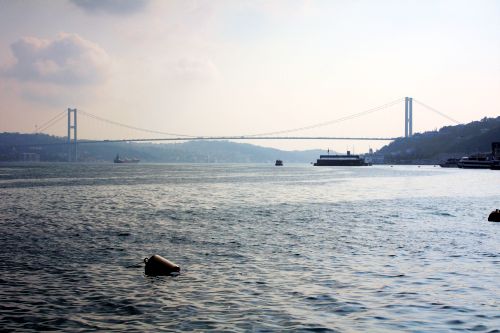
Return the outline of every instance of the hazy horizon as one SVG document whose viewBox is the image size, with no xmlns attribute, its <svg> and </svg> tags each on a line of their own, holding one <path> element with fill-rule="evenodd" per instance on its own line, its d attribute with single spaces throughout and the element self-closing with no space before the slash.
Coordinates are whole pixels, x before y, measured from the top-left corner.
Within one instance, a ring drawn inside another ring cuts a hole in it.
<svg viewBox="0 0 500 333">
<path fill-rule="evenodd" d="M 33 132 L 35 128 L 70 107 L 118 122 L 155 131 L 203 136 L 249 135 L 304 127 L 341 118 L 408 96 L 423 102 L 463 123 L 500 115 L 500 110 L 491 103 L 500 90 L 500 3 L 492 0 L 471 1 L 204 1 L 102 0 L 0 1 L 0 132 Z M 396 137 L 404 135 L 404 105 L 400 103 L 385 110 L 332 125 L 290 133 L 297 136 L 331 136 Z M 377 150 L 387 142 L 341 141 L 251 141 L 252 144 L 288 150 L 321 149 L 367 151 L 369 146 Z M 161 137 L 121 128 L 79 115 L 79 139 L 115 139 L 135 137 Z M 423 132 L 454 124 L 447 119 L 414 104 L 414 132 Z M 66 120 L 63 119 L 45 133 L 66 136 Z"/>
</svg>

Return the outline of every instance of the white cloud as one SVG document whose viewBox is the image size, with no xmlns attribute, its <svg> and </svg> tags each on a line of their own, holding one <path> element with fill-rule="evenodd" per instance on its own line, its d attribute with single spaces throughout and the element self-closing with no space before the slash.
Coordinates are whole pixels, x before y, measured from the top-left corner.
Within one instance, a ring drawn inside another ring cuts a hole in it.
<svg viewBox="0 0 500 333">
<path fill-rule="evenodd" d="M 103 13 L 117 15 L 125 15 L 130 14 L 141 11 L 147 6 L 149 0 L 70 0 L 73 4 L 83 9 L 88 13 Z"/>
<path fill-rule="evenodd" d="M 215 80 L 218 76 L 218 71 L 216 67 L 210 60 L 186 57 L 180 59 L 172 66 L 175 77 L 181 80 L 188 81 L 210 81 Z"/>
<path fill-rule="evenodd" d="M 0 72 L 4 75 L 22 81 L 30 81 L 63 85 L 80 85 L 100 83 L 105 79 L 110 62 L 110 58 L 104 50 L 96 44 L 82 38 L 76 34 L 60 33 L 55 40 L 46 40 L 33 37 L 24 37 L 10 46 L 16 63 L 7 66 Z"/>
</svg>

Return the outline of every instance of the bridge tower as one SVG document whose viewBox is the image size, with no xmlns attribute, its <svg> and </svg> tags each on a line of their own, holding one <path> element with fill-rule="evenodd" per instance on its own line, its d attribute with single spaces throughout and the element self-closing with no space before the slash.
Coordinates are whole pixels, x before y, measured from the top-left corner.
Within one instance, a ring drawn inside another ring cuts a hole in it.
<svg viewBox="0 0 500 333">
<path fill-rule="evenodd" d="M 67 138 L 68 152 L 68 162 L 74 161 L 75 163 L 77 160 L 77 111 L 76 107 L 75 109 L 68 108 L 68 129 L 67 127 L 68 134 Z M 73 129 L 73 143 L 72 145 L 71 138 L 71 129 Z M 71 114 L 73 114 L 73 117 L 71 117 Z"/>
<path fill-rule="evenodd" d="M 410 137 L 413 135 L 413 131 L 412 108 L 413 101 L 412 97 L 405 97 L 405 137 Z"/>
</svg>

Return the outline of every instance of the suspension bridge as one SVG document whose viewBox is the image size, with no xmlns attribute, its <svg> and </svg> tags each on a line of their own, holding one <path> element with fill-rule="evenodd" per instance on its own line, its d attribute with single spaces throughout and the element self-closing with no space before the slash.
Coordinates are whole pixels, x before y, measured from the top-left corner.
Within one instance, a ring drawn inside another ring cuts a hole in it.
<svg viewBox="0 0 500 333">
<path fill-rule="evenodd" d="M 332 120 L 301 127 L 269 132 L 243 135 L 223 136 L 201 136 L 160 131 L 137 127 L 112 120 L 99 116 L 83 110 L 78 110 L 75 108 L 69 108 L 44 123 L 36 129 L 35 133 L 42 133 L 57 124 L 65 118 L 67 118 L 67 140 L 66 144 L 68 148 L 68 161 L 78 161 L 78 144 L 84 144 L 108 143 L 117 142 L 146 142 L 169 141 L 210 140 L 352 140 L 381 141 L 392 141 L 397 139 L 397 137 L 357 137 L 335 136 L 302 136 L 290 135 L 290 133 L 314 129 L 338 123 L 357 118 L 389 108 L 398 104 L 404 101 L 404 128 L 405 138 L 413 137 L 413 102 L 445 118 L 454 123 L 459 124 L 460 122 L 424 103 L 411 97 L 406 97 L 397 99 L 382 105 L 363 111 Z M 81 115 L 96 121 L 101 122 L 128 129 L 151 134 L 165 136 L 160 138 L 148 137 L 117 139 L 87 140 L 78 140 L 78 117 Z M 47 143 L 38 145 L 53 145 L 62 143 Z"/>
</svg>

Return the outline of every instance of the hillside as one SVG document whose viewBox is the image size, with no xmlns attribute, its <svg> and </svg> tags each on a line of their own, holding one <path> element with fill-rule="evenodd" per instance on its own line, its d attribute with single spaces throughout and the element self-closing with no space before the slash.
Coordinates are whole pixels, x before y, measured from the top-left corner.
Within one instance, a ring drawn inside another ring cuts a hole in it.
<svg viewBox="0 0 500 333">
<path fill-rule="evenodd" d="M 138 158 L 144 162 L 194 163 L 271 163 L 280 158 L 287 163 L 308 163 L 315 160 L 321 151 L 317 150 L 299 151 L 286 151 L 247 144 L 224 141 L 192 141 L 171 144 L 131 143 L 126 142 L 120 143 L 85 143 L 81 140 L 78 146 L 79 161 L 86 162 L 111 162 L 118 153 L 121 157 Z M 62 162 L 67 161 L 67 148 L 65 138 L 39 134 L 0 133 L 0 161 L 18 161 L 23 159 L 23 155 L 27 153 L 33 153 L 39 156 L 40 161 L 57 161 Z"/>
<path fill-rule="evenodd" d="M 475 121 L 467 124 L 443 127 L 438 131 L 433 131 L 415 134 L 410 138 L 400 138 L 385 146 L 376 153 L 379 155 L 383 155 L 386 163 L 427 163 L 434 164 L 444 159 L 454 157 L 459 157 L 479 152 L 491 152 L 491 143 L 495 141 L 500 141 L 500 117 L 495 118 L 484 118 L 479 121 Z"/>
</svg>

